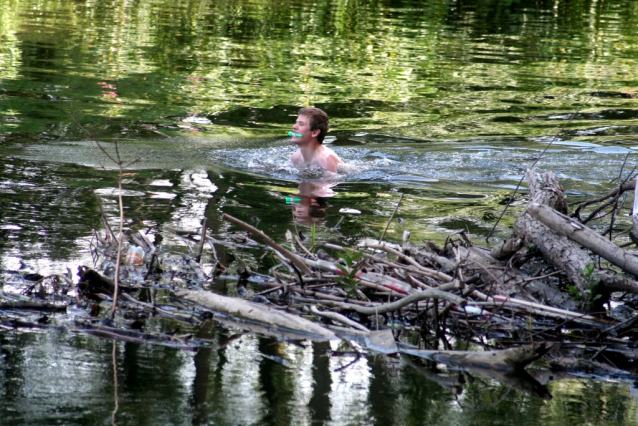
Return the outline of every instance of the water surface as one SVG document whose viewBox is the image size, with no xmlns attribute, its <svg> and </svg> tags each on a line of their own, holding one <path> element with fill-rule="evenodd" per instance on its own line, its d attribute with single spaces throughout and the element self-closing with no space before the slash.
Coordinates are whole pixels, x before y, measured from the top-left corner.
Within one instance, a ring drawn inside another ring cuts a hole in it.
<svg viewBox="0 0 638 426">
<path fill-rule="evenodd" d="M 62 273 L 93 262 L 89 253 L 92 231 L 102 226 L 92 187 L 110 217 L 116 217 L 117 172 L 93 141 L 98 138 L 111 150 L 115 140 L 124 159 L 140 161 L 127 170 L 125 201 L 128 228 L 145 232 L 167 251 L 188 252 L 191 248 L 169 228 L 198 229 L 206 216 L 211 235 L 221 237 L 234 229 L 220 219 L 222 212 L 237 216 L 281 240 L 288 228 L 308 233 L 314 222 L 320 239 L 348 245 L 380 236 L 403 193 L 405 197 L 384 238 L 397 243 L 406 229 L 414 240 L 444 241 L 449 233 L 462 230 L 481 245 L 528 167 L 542 156 L 537 168 L 558 174 L 572 204 L 607 192 L 632 171 L 638 146 L 636 90 L 638 6 L 632 1 L 512 1 L 508 0 L 358 1 L 328 0 L 272 2 L 267 0 L 75 1 L 0 0 L 0 261 L 5 291 L 13 290 L 17 273 Z M 195 353 L 159 346 L 117 343 L 64 330 L 24 331 L 5 327 L 1 333 L 0 384 L 2 424 L 109 424 L 113 418 L 121 424 L 634 424 L 637 417 L 632 384 L 566 379 L 547 383 L 554 399 L 546 402 L 488 380 L 471 380 L 459 372 L 432 373 L 385 356 L 366 356 L 340 371 L 352 358 L 322 344 L 290 344 L 217 326 L 209 330 L 210 348 Z M 295 170 L 287 161 L 293 149 L 286 137 L 301 106 L 323 107 L 332 118 L 328 143 L 348 164 L 347 173 L 326 177 Z M 512 223 L 525 200 L 522 193 L 496 228 L 489 243 L 508 237 Z M 228 250 L 228 258 L 261 268 L 258 252 Z M 147 326 L 171 329 L 175 324 L 160 321 Z M 300 198 L 300 204 L 286 204 L 287 196 Z M 231 281 L 222 291 L 235 291 Z M 344 216 L 339 231 L 332 228 Z"/>
</svg>

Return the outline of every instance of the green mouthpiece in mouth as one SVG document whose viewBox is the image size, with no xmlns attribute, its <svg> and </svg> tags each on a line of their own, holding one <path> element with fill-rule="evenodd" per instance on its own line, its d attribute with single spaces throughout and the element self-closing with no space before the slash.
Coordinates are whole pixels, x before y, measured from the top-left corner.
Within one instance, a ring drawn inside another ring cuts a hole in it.
<svg viewBox="0 0 638 426">
<path fill-rule="evenodd" d="M 291 131 L 289 133 L 288 131 L 288 136 L 291 136 L 302 137 L 302 135 L 298 133 L 295 133 Z"/>
</svg>

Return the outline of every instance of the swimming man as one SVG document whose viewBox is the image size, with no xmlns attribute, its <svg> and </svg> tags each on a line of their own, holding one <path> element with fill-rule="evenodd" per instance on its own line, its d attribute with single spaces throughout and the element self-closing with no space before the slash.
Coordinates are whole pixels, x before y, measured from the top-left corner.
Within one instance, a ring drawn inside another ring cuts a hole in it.
<svg viewBox="0 0 638 426">
<path fill-rule="evenodd" d="M 315 165 L 323 168 L 333 173 L 337 173 L 337 165 L 343 162 L 334 151 L 326 147 L 322 144 L 329 127 L 329 120 L 327 115 L 323 110 L 313 107 L 307 107 L 300 110 L 296 122 L 293 126 L 293 134 L 291 142 L 297 145 L 299 149 L 292 155 L 291 160 L 293 164 L 299 168 Z M 298 138 L 297 134 L 301 134 Z"/>
</svg>

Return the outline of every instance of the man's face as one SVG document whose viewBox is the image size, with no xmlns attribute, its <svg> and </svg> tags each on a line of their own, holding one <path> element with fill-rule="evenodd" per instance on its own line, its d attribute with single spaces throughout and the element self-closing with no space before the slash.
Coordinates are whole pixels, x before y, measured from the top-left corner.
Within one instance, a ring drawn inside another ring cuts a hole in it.
<svg viewBox="0 0 638 426">
<path fill-rule="evenodd" d="M 310 118 L 304 115 L 299 115 L 293 127 L 293 132 L 303 135 L 299 137 L 293 135 L 291 139 L 293 143 L 298 143 L 309 140 L 313 137 L 318 136 L 319 130 L 312 131 L 311 128 Z"/>
</svg>

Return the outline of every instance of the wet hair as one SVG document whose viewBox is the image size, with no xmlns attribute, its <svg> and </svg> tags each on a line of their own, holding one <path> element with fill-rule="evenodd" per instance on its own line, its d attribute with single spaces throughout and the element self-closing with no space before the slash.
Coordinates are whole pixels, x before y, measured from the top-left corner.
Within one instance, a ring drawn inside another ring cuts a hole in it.
<svg viewBox="0 0 638 426">
<path fill-rule="evenodd" d="M 317 138 L 319 143 L 322 144 L 327 132 L 329 129 L 329 119 L 327 114 L 322 110 L 318 108 L 314 107 L 305 107 L 299 111 L 298 115 L 303 115 L 309 118 L 311 130 L 321 130 Z"/>
</svg>

